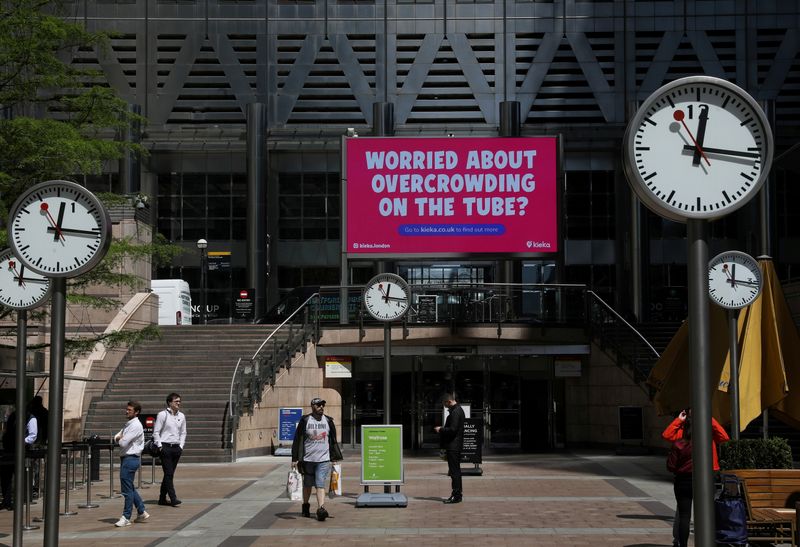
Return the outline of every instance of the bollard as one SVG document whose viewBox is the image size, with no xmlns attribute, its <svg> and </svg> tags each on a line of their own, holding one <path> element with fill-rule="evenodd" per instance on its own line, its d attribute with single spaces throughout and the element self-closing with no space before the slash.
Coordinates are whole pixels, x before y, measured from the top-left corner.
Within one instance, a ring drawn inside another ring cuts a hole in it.
<svg viewBox="0 0 800 547">
<path fill-rule="evenodd" d="M 114 447 L 113 443 L 109 445 L 110 462 L 109 471 L 109 496 L 101 496 L 105 499 L 111 499 L 120 497 L 120 495 L 114 493 L 114 459 L 113 455 Z"/>
<path fill-rule="evenodd" d="M 62 451 L 66 456 L 64 459 L 65 474 L 64 487 L 64 511 L 58 514 L 62 516 L 72 516 L 78 513 L 69 510 L 70 472 L 70 460 L 69 455 L 71 451 L 67 447 Z M 73 485 L 74 483 L 74 466 L 73 468 Z"/>
<path fill-rule="evenodd" d="M 91 498 L 91 486 L 92 482 L 86 474 L 87 481 L 85 481 L 86 487 L 86 503 L 78 505 L 78 508 L 87 509 L 96 508 L 100 505 L 92 503 Z M 92 451 L 87 447 L 84 469 L 91 469 Z"/>
<path fill-rule="evenodd" d="M 26 490 L 24 498 L 25 504 L 25 523 L 23 526 L 23 530 L 32 530 L 39 529 L 38 525 L 31 524 L 31 517 L 30 513 L 32 482 L 33 479 L 31 471 L 30 461 L 27 457 L 25 460 L 26 486 Z M 17 510 L 19 510 L 19 502 L 17 505 Z"/>
</svg>

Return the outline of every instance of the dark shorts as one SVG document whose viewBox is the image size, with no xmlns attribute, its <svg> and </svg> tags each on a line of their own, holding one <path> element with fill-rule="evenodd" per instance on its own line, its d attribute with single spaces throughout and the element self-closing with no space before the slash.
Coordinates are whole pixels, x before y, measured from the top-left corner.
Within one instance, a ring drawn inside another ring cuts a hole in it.
<svg viewBox="0 0 800 547">
<path fill-rule="evenodd" d="M 329 483 L 332 466 L 332 462 L 330 461 L 324 462 L 302 462 L 303 486 L 308 488 L 313 486 L 319 488 L 327 488 Z"/>
</svg>

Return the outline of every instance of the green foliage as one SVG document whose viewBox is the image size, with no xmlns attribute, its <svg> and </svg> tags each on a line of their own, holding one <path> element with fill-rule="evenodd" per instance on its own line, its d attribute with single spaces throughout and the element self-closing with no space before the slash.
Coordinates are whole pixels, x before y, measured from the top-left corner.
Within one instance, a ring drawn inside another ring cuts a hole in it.
<svg viewBox="0 0 800 547">
<path fill-rule="evenodd" d="M 775 437 L 766 439 L 742 439 L 738 441 L 731 440 L 721 445 L 719 456 L 720 466 L 723 470 L 734 469 L 789 469 L 793 467 L 793 462 L 791 448 L 786 439 Z"/>
<path fill-rule="evenodd" d="M 7 232 L 4 226 L 10 208 L 21 193 L 33 184 L 48 180 L 61 179 L 71 180 L 80 175 L 101 173 L 106 162 L 120 158 L 127 152 L 146 153 L 142 147 L 117 137 L 130 131 L 145 120 L 130 112 L 127 103 L 115 94 L 99 72 L 69 62 L 78 49 L 108 49 L 108 35 L 89 32 L 65 11 L 62 0 L 0 0 L 0 155 L 0 247 L 7 245 Z M 111 298 L 94 296 L 84 290 L 90 285 L 124 286 L 134 289 L 142 280 L 132 275 L 126 264 L 146 260 L 157 266 L 170 260 L 181 250 L 157 235 L 151 244 L 139 244 L 130 239 L 114 240 L 104 260 L 93 270 L 68 282 L 68 299 L 69 303 L 110 310 L 120 307 L 120 301 Z M 89 351 L 101 340 L 108 346 L 132 344 L 155 334 L 157 326 L 138 332 L 118 332 L 85 339 L 66 340 L 66 349 L 73 355 Z M 130 203 L 127 197 L 105 195 L 104 203 L 114 205 Z M 30 318 L 37 321 L 47 321 L 44 308 L 31 313 Z M 10 310 L 0 308 L 0 319 L 10 314 Z M 13 330 L 2 333 L 12 336 Z"/>
</svg>

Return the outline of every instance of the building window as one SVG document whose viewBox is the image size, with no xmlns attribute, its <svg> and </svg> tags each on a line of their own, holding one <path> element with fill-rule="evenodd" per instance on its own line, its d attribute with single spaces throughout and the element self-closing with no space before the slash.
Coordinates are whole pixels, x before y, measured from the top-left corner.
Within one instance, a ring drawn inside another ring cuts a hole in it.
<svg viewBox="0 0 800 547">
<path fill-rule="evenodd" d="M 242 240 L 246 238 L 246 225 L 247 205 L 246 182 L 244 174 L 236 174 L 194 173 L 164 173 L 158 176 L 158 231 L 170 241 L 195 241 L 201 238 L 212 240 Z"/>
<path fill-rule="evenodd" d="M 615 238 L 614 175 L 614 171 L 569 171 L 566 176 L 565 209 L 565 239 L 582 240 L 609 240 Z"/>
<path fill-rule="evenodd" d="M 279 207 L 278 238 L 284 240 L 335 240 L 340 238 L 340 185 L 339 174 L 335 172 L 306 172 L 300 173 L 278 172 L 278 197 Z"/>
</svg>

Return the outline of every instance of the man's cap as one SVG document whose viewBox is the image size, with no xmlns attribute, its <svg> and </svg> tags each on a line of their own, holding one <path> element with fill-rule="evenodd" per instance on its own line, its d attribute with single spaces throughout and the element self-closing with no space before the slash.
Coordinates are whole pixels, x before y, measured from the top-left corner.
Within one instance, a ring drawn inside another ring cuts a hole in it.
<svg viewBox="0 0 800 547">
<path fill-rule="evenodd" d="M 318 398 L 313 398 L 310 403 L 312 405 L 324 404 L 327 402 L 326 401 L 322 399 L 317 397 Z"/>
</svg>

